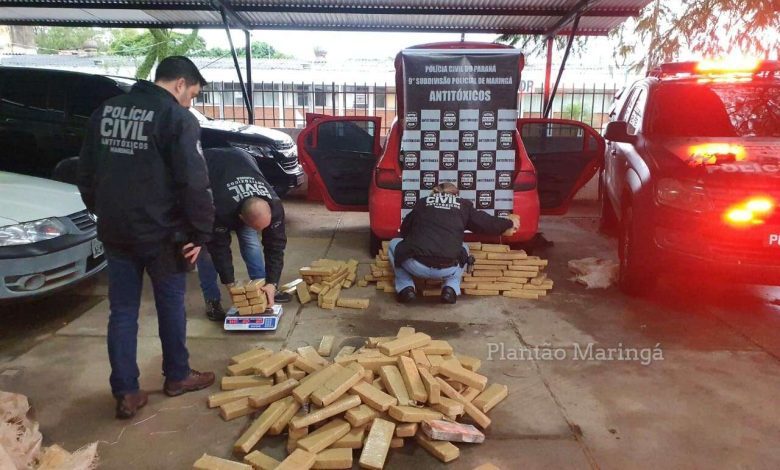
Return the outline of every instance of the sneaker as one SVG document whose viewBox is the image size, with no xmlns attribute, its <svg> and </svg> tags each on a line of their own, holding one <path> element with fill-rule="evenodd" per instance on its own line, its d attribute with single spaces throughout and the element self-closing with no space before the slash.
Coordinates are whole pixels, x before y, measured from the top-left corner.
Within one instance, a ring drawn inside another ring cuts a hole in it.
<svg viewBox="0 0 780 470">
<path fill-rule="evenodd" d="M 457 295 L 453 288 L 449 287 L 450 286 L 446 286 L 442 288 L 440 300 L 441 300 L 441 303 L 450 304 L 455 304 L 457 300 Z"/>
<path fill-rule="evenodd" d="M 199 372 L 191 369 L 189 374 L 183 381 L 170 381 L 166 379 L 164 385 L 164 393 L 167 395 L 172 397 L 181 395 L 185 393 L 200 390 L 211 386 L 215 380 L 215 374 L 212 372 Z"/>
<path fill-rule="evenodd" d="M 138 410 L 146 405 L 148 401 L 148 396 L 146 392 L 140 390 L 136 392 L 116 397 L 116 419 L 129 419 L 135 416 Z"/>
<path fill-rule="evenodd" d="M 396 297 L 398 302 L 403 304 L 411 302 L 416 299 L 416 293 L 414 287 L 409 286 L 405 288 L 398 292 Z"/>
<path fill-rule="evenodd" d="M 282 304 L 283 303 L 287 303 L 291 301 L 292 299 L 292 295 L 286 292 L 276 292 L 274 298 L 274 302 Z"/>
<path fill-rule="evenodd" d="M 220 300 L 206 300 L 206 314 L 209 320 L 217 322 L 223 322 L 225 318 L 226 313 L 221 304 Z"/>
</svg>

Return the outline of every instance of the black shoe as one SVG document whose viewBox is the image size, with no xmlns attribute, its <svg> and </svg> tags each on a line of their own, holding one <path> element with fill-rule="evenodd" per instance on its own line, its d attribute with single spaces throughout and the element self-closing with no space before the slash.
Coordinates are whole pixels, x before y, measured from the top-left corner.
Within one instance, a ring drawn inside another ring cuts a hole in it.
<svg viewBox="0 0 780 470">
<path fill-rule="evenodd" d="M 411 302 L 416 299 L 416 293 L 414 287 L 409 286 L 403 289 L 397 293 L 397 301 L 400 303 L 407 303 Z"/>
<path fill-rule="evenodd" d="M 286 292 L 276 292 L 274 297 L 274 301 L 275 303 L 279 303 L 281 304 L 290 302 L 292 299 L 292 295 Z"/>
<path fill-rule="evenodd" d="M 223 322 L 226 316 L 226 313 L 221 305 L 220 300 L 206 300 L 206 314 L 209 320 L 217 322 Z"/>
<path fill-rule="evenodd" d="M 455 304 L 457 300 L 457 295 L 454 290 L 454 289 L 448 286 L 442 287 L 441 295 L 440 300 L 441 298 L 441 303 L 451 304 Z"/>
</svg>

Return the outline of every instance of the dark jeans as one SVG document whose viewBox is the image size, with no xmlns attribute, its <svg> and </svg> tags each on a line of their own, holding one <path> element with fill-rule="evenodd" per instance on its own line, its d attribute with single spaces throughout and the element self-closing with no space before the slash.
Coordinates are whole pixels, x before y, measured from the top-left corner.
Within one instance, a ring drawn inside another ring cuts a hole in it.
<svg viewBox="0 0 780 470">
<path fill-rule="evenodd" d="M 107 337 L 109 357 L 112 370 L 110 378 L 110 382 L 113 394 L 117 396 L 139 391 L 139 371 L 136 359 L 139 310 L 144 270 L 149 273 L 152 283 L 158 319 L 159 335 L 162 344 L 163 360 L 162 369 L 167 380 L 178 381 L 185 379 L 189 373 L 189 356 L 186 344 L 186 317 L 184 305 L 185 287 L 185 272 L 174 272 L 161 266 L 160 256 L 148 256 L 112 253 L 108 248 L 106 253 L 108 266 L 110 312 Z"/>
</svg>

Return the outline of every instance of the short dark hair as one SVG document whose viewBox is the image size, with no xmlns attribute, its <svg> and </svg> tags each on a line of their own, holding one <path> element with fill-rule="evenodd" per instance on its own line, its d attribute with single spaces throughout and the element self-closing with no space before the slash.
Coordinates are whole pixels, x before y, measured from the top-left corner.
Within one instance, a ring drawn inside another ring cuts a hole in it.
<svg viewBox="0 0 780 470">
<path fill-rule="evenodd" d="M 199 83 L 203 88 L 208 83 L 203 77 L 194 63 L 189 59 L 183 56 L 169 56 L 161 61 L 157 67 L 155 75 L 155 82 L 160 81 L 174 81 L 183 78 L 189 87 Z"/>
</svg>

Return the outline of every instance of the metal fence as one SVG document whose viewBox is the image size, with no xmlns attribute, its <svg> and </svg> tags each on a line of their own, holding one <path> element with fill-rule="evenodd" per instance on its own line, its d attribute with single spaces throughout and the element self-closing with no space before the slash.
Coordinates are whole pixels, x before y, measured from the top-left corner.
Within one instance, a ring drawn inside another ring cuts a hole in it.
<svg viewBox="0 0 780 470">
<path fill-rule="evenodd" d="M 253 91 L 255 123 L 260 126 L 278 128 L 305 128 L 307 112 L 337 116 L 377 116 L 382 118 L 382 135 L 387 134 L 397 111 L 395 87 L 384 84 L 290 83 L 264 82 L 253 84 Z M 554 100 L 551 117 L 569 119 L 585 122 L 599 130 L 608 120 L 607 114 L 612 103 L 617 87 L 612 84 L 581 86 L 561 86 Z M 194 106 L 209 117 L 247 123 L 248 119 L 240 84 L 232 82 L 212 82 L 204 89 Z M 519 109 L 521 117 L 541 117 L 544 99 L 542 89 L 519 93 Z"/>
</svg>

